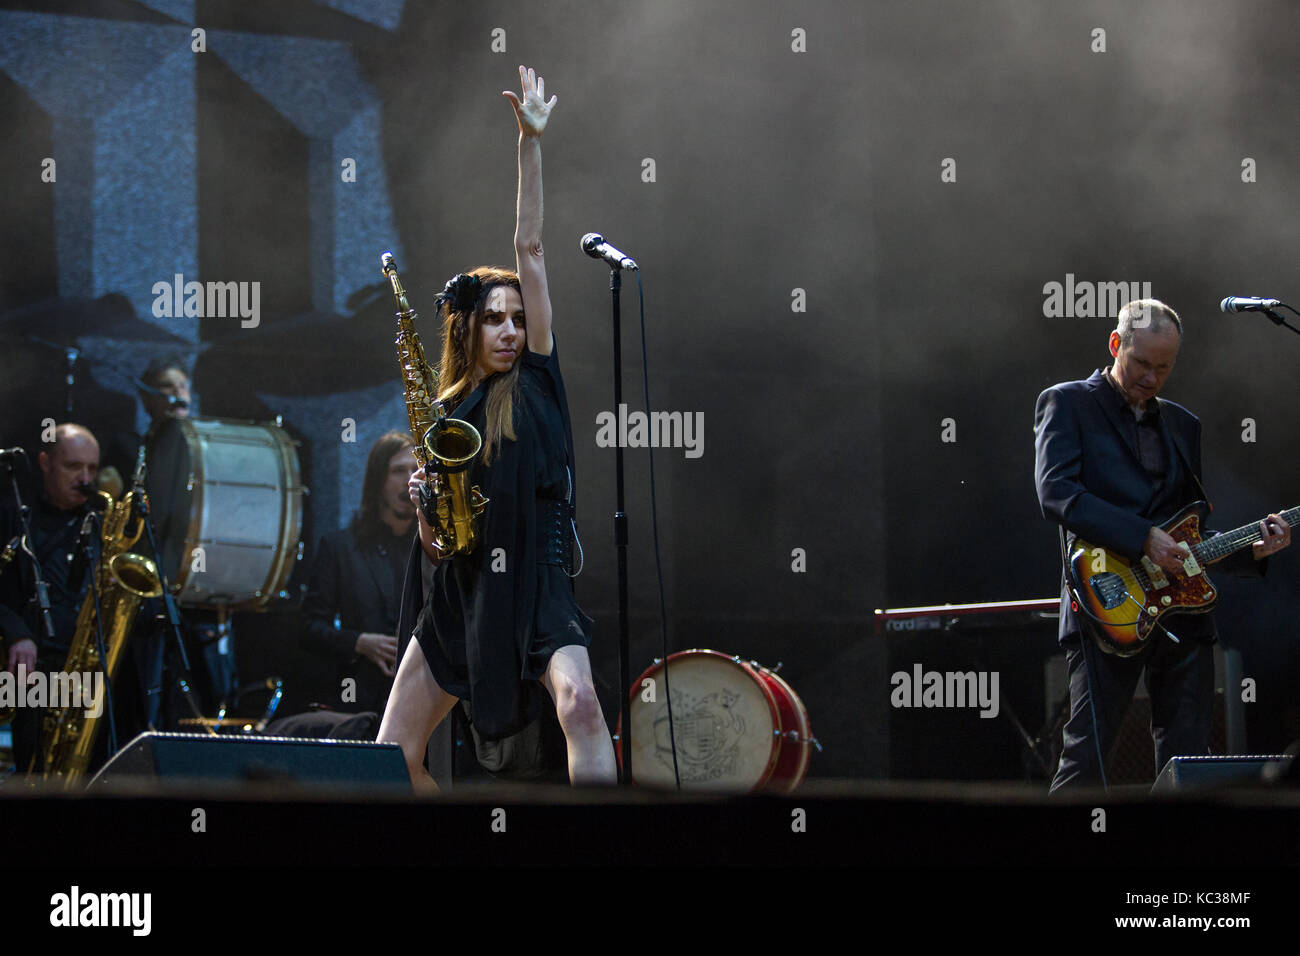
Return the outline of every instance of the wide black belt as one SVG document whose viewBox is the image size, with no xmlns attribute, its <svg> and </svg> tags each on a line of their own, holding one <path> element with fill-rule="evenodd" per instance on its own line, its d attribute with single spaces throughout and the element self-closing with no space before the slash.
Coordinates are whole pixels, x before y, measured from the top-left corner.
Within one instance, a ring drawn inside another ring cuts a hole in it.
<svg viewBox="0 0 1300 956">
<path fill-rule="evenodd" d="M 572 566 L 572 509 L 568 501 L 545 498 L 537 498 L 538 539 L 538 563 L 545 565 L 554 565 L 564 568 L 568 574 Z"/>
</svg>

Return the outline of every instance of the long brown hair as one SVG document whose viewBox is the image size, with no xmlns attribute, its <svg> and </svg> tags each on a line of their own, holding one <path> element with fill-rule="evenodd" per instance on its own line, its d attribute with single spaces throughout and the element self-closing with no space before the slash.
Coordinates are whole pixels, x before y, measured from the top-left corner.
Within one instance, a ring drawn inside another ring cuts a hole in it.
<svg viewBox="0 0 1300 956">
<path fill-rule="evenodd" d="M 443 319 L 443 350 L 438 372 L 440 387 L 438 399 L 446 403 L 449 412 L 474 390 L 474 375 L 482 339 L 483 314 L 487 297 L 494 286 L 507 285 L 521 292 L 519 277 L 514 271 L 492 266 L 481 266 L 467 272 L 481 281 L 480 291 L 471 310 L 467 312 L 456 310 L 447 301 L 439 309 Z M 504 437 L 514 441 L 513 405 L 518 394 L 519 362 L 522 358 L 522 348 L 520 357 L 508 372 L 498 375 L 490 386 L 485 404 L 485 428 L 483 458 L 485 464 L 491 464 L 493 454 Z"/>
<path fill-rule="evenodd" d="M 379 529 L 386 529 L 380 518 L 384 485 L 387 481 L 390 462 L 399 453 L 413 447 L 414 443 L 410 432 L 389 431 L 376 440 L 369 451 L 363 481 L 361 504 L 355 520 L 355 526 L 359 534 L 366 535 L 377 534 Z"/>
</svg>

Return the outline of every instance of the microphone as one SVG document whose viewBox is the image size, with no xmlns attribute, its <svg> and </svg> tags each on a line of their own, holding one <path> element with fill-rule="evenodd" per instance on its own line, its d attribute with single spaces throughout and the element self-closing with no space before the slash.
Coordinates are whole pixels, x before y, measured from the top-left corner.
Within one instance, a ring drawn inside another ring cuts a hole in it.
<svg viewBox="0 0 1300 956">
<path fill-rule="evenodd" d="M 143 487 L 146 470 L 147 451 L 145 444 L 141 444 L 138 449 L 136 465 L 132 481 L 132 489 L 138 491 Z"/>
<path fill-rule="evenodd" d="M 88 511 L 83 520 L 77 539 L 73 556 L 68 568 L 68 573 L 66 581 L 68 591 L 74 595 L 80 592 L 86 570 L 90 560 L 89 556 L 91 539 L 94 527 L 94 511 Z"/>
<path fill-rule="evenodd" d="M 604 260 L 615 268 L 640 271 L 635 261 L 616 248 L 606 242 L 600 234 L 590 233 L 583 236 L 580 242 L 581 249 L 591 257 Z"/>
<path fill-rule="evenodd" d="M 1223 299 L 1219 306 L 1223 313 L 1235 313 L 1247 311 L 1255 311 L 1266 312 L 1282 304 L 1276 299 L 1252 297 L 1235 297 L 1231 296 Z"/>
<path fill-rule="evenodd" d="M 189 408 L 189 403 L 173 394 L 166 392 L 159 388 L 147 384 L 139 378 L 135 378 L 133 381 L 139 391 L 146 394 L 150 394 L 158 396 L 166 396 L 169 408 L 174 407 Z"/>
</svg>

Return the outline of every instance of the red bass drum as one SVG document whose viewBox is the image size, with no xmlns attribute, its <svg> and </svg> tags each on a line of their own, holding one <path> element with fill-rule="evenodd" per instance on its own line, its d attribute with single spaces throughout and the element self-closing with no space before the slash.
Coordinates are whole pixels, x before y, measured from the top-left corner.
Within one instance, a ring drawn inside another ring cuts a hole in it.
<svg viewBox="0 0 1300 956">
<path fill-rule="evenodd" d="M 644 671 L 631 690 L 630 717 L 632 728 L 632 779 L 645 786 L 674 789 L 673 739 L 682 789 L 739 792 L 764 790 L 789 793 L 803 780 L 815 742 L 804 705 L 792 687 L 772 670 L 711 649 L 692 649 L 669 655 L 667 675 L 660 660 Z M 670 737 L 667 698 L 671 694 L 674 732 Z"/>
</svg>

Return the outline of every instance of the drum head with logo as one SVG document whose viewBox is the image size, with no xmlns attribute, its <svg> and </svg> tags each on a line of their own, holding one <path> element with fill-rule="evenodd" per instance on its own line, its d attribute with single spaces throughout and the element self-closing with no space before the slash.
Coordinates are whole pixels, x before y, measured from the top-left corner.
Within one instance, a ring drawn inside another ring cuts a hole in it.
<svg viewBox="0 0 1300 956">
<path fill-rule="evenodd" d="M 714 789 L 739 793 L 761 787 L 771 774 L 779 744 L 774 733 L 780 728 L 776 705 L 768 688 L 750 667 L 714 651 L 696 650 L 671 655 L 666 691 L 662 663 L 646 671 L 634 689 L 630 712 L 632 728 L 632 777 L 640 784 L 668 788 L 675 787 L 667 701 L 671 693 L 678 769 L 683 789 Z M 644 684 L 647 677 L 655 682 L 651 687 Z"/>
</svg>

